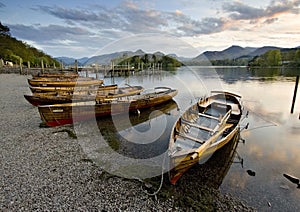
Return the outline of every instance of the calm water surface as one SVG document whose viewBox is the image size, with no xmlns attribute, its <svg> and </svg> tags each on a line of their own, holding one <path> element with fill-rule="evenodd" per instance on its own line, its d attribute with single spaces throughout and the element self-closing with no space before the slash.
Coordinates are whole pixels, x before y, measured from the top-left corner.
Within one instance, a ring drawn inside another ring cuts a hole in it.
<svg viewBox="0 0 300 212">
<path fill-rule="evenodd" d="M 294 114 L 290 114 L 292 100 L 295 83 L 295 76 L 300 74 L 300 70 L 286 69 L 270 69 L 248 70 L 244 68 L 214 68 L 192 67 L 183 67 L 177 70 L 169 72 L 161 71 L 148 71 L 138 72 L 131 76 L 123 77 L 105 78 L 105 84 L 116 83 L 120 84 L 143 85 L 146 89 L 158 86 L 168 86 L 179 89 L 179 93 L 174 99 L 170 110 L 163 114 L 169 116 L 165 132 L 151 148 L 155 150 L 167 147 L 169 132 L 176 117 L 192 104 L 196 102 L 198 98 L 208 94 L 212 90 L 226 90 L 240 94 L 242 97 L 245 110 L 250 111 L 247 119 L 243 120 L 242 125 L 249 123 L 249 128 L 242 131 L 241 136 L 246 143 L 239 142 L 231 165 L 227 173 L 223 178 L 220 188 L 221 192 L 231 194 L 245 200 L 250 205 L 262 211 L 300 211 L 300 189 L 284 177 L 284 173 L 295 176 L 300 178 L 300 122 L 299 118 L 300 108 L 300 95 L 298 94 L 295 106 Z M 159 119 L 160 115 L 154 115 L 152 119 L 133 124 L 132 129 L 142 132 L 148 132 L 144 136 L 153 137 L 158 129 L 153 126 L 160 126 L 164 119 Z M 131 130 L 120 129 L 118 134 L 123 138 L 130 140 Z M 131 147 L 127 149 L 133 154 L 141 151 L 133 151 L 137 146 Z M 247 169 L 253 171 L 255 176 L 248 175 Z M 243 164 L 235 162 L 243 159 Z"/>
</svg>

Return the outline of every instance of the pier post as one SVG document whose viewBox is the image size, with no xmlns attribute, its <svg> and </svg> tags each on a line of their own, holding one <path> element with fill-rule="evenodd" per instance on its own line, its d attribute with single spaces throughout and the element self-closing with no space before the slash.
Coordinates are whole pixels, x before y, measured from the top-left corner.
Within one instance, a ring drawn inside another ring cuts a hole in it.
<svg viewBox="0 0 300 212">
<path fill-rule="evenodd" d="M 42 74 L 44 74 L 44 65 L 43 60 L 42 58 L 41 63 Z"/>
<path fill-rule="evenodd" d="M 77 74 L 78 72 L 78 62 L 76 58 L 75 63 L 75 70 Z"/>
<path fill-rule="evenodd" d="M 292 102 L 291 113 L 292 115 L 294 111 L 294 107 L 296 99 L 297 92 L 299 80 L 299 75 L 297 75 L 295 85 L 293 98 Z"/>
<path fill-rule="evenodd" d="M 19 59 L 20 72 L 21 76 L 23 74 L 23 70 L 22 63 L 22 58 Z"/>
<path fill-rule="evenodd" d="M 2 58 L 0 60 L 0 68 L 4 66 L 4 62 Z"/>
<path fill-rule="evenodd" d="M 99 65 L 100 64 L 96 63 L 96 79 L 99 79 Z"/>
<path fill-rule="evenodd" d="M 29 60 L 28 62 L 27 60 L 27 76 L 29 71 L 30 72 L 31 65 Z"/>
<path fill-rule="evenodd" d="M 61 71 L 63 71 L 63 61 L 61 59 L 60 66 Z"/>
</svg>

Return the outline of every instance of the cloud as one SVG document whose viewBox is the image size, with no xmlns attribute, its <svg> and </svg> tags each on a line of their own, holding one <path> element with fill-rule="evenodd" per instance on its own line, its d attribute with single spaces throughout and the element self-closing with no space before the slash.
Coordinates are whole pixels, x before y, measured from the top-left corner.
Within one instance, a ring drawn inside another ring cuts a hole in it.
<svg viewBox="0 0 300 212">
<path fill-rule="evenodd" d="M 47 25 L 33 25 L 11 24 L 9 25 L 12 35 L 24 40 L 33 42 L 45 49 L 50 49 L 52 54 L 58 55 L 58 49 L 76 48 L 78 52 L 83 54 L 83 46 L 86 52 L 89 48 L 90 53 L 85 53 L 87 55 L 93 54 L 97 47 L 101 48 L 107 44 L 123 38 L 141 34 L 150 33 L 161 35 L 170 35 L 185 38 L 190 38 L 195 45 L 200 46 L 201 42 L 194 37 L 212 37 L 214 34 L 220 37 L 222 33 L 227 33 L 231 36 L 236 32 L 256 32 L 260 29 L 277 21 L 282 22 L 280 15 L 287 13 L 298 14 L 300 0 L 283 0 L 279 1 L 271 1 L 268 6 L 263 7 L 251 6 L 240 1 L 225 1 L 216 3 L 214 9 L 218 8 L 214 16 L 208 15 L 212 13 L 205 13 L 205 15 L 198 11 L 199 15 L 204 15 L 196 19 L 197 15 L 191 16 L 184 7 L 174 7 L 173 11 L 164 11 L 157 9 L 153 6 L 142 7 L 135 1 L 121 1 L 122 3 L 110 7 L 97 4 L 87 4 L 76 7 L 67 7 L 55 5 L 38 5 L 30 8 L 45 18 L 51 16 L 58 20 L 57 24 Z M 188 4 L 196 4 L 196 1 L 180 0 L 181 5 Z M 222 46 L 226 43 L 222 36 L 221 40 Z M 6 6 L 0 2 L 0 8 Z M 241 39 L 245 40 L 247 36 L 241 36 Z M 211 42 L 216 43 L 216 39 Z M 177 11 L 175 8 L 181 8 Z"/>
<path fill-rule="evenodd" d="M 48 6 L 37 6 L 37 8 L 31 8 L 34 10 L 38 9 L 39 10 L 43 12 L 47 13 L 60 19 L 62 19 L 66 21 L 77 22 L 94 22 L 106 24 L 104 25 L 107 26 L 110 24 L 111 16 L 109 15 L 109 11 L 108 11 L 103 7 L 97 6 L 98 13 L 91 11 L 93 10 L 85 9 L 78 9 L 66 8 L 55 6 L 52 7 Z"/>
<path fill-rule="evenodd" d="M 222 19 L 216 18 L 205 18 L 200 21 L 197 21 L 188 19 L 185 24 L 183 24 L 177 28 L 183 33 L 184 36 L 193 36 L 203 34 L 209 34 L 219 32 L 222 30 L 225 23 Z"/>
<path fill-rule="evenodd" d="M 182 15 L 184 13 L 182 11 L 178 10 L 176 10 L 175 13 L 177 15 Z"/>
<path fill-rule="evenodd" d="M 222 8 L 225 12 L 229 13 L 229 18 L 233 19 L 234 20 L 249 20 L 253 23 L 260 19 L 264 19 L 264 23 L 268 23 L 268 24 L 272 23 L 277 20 L 276 17 L 277 16 L 284 13 L 298 13 L 299 11 L 300 0 L 283 0 L 279 1 L 271 1 L 270 5 L 265 8 L 261 8 L 253 7 L 239 1 L 236 1 L 224 4 Z"/>
<path fill-rule="evenodd" d="M 87 56 L 91 55 L 100 48 L 106 44 L 111 42 L 112 40 L 97 34 L 80 27 L 69 26 L 53 25 L 46 26 L 38 25 L 30 26 L 19 24 L 15 25 L 9 25 L 12 35 L 25 41 L 29 44 L 37 47 L 53 55 L 79 56 L 83 55 Z"/>
<path fill-rule="evenodd" d="M 268 18 L 270 19 L 266 19 L 264 22 L 264 23 L 269 24 L 271 24 L 277 21 L 279 19 L 277 18 Z"/>
<path fill-rule="evenodd" d="M 262 9 L 252 7 L 245 4 L 241 2 L 236 2 L 238 1 L 227 4 L 224 4 L 223 6 L 223 10 L 230 13 L 230 15 L 229 17 L 235 20 L 255 19 L 259 18 L 263 16 L 264 16 L 264 10 Z"/>
<path fill-rule="evenodd" d="M 132 2 L 125 2 L 113 8 L 109 8 L 99 5 L 93 5 L 93 8 L 65 8 L 57 6 L 49 7 L 51 6 L 38 6 L 34 9 L 51 15 L 64 21 L 69 24 L 85 26 L 94 29 L 117 31 L 119 30 L 127 32 L 131 34 L 144 33 L 174 33 L 180 36 L 186 36 L 202 34 L 207 34 L 220 31 L 223 24 L 222 19 L 212 18 L 205 18 L 201 20 L 195 20 L 188 16 L 177 10 L 174 12 L 166 12 L 153 9 L 141 9 Z"/>
<path fill-rule="evenodd" d="M 2 8 L 6 7 L 6 5 L 0 2 L 0 8 Z"/>
<path fill-rule="evenodd" d="M 286 13 L 296 13 L 296 15 L 299 11 L 300 0 L 290 0 L 292 1 L 286 0 L 282 0 L 280 1 L 272 1 L 270 5 L 266 8 L 266 12 L 268 15 L 269 16 L 273 16 L 277 14 Z"/>
<path fill-rule="evenodd" d="M 9 26 L 13 34 L 24 39 L 30 40 L 34 40 L 38 42 L 44 42 L 59 39 L 66 40 L 73 36 L 79 37 L 82 36 L 89 36 L 92 34 L 91 33 L 82 28 L 76 27 L 69 27 L 57 25 L 41 26 L 42 25 L 28 26 L 20 24 L 16 24 L 18 25 L 11 25 Z"/>
</svg>

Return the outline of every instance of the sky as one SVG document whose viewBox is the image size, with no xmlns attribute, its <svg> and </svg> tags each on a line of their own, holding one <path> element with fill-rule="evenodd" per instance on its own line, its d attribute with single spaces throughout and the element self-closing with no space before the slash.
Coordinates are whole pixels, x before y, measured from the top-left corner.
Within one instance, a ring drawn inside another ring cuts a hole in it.
<svg viewBox="0 0 300 212">
<path fill-rule="evenodd" d="M 50 0 L 0 0 L 0 22 L 9 27 L 12 36 L 33 46 L 54 57 L 64 56 L 76 58 L 89 57 L 119 51 L 134 51 L 141 49 L 150 53 L 160 51 L 166 54 L 174 53 L 179 56 L 194 57 L 205 51 L 219 51 L 234 45 L 245 47 L 275 46 L 291 48 L 300 46 L 300 0 L 245 0 L 241 1 L 217 0 L 154 0 L 150 1 L 142 0 L 94 0 L 90 1 L 74 0 Z"/>
</svg>

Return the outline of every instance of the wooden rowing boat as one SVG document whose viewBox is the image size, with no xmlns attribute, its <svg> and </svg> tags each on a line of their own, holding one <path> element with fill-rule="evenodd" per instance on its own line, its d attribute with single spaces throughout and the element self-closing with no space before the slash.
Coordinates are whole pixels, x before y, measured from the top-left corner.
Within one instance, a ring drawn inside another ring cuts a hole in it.
<svg viewBox="0 0 300 212">
<path fill-rule="evenodd" d="M 32 78 L 35 79 L 41 77 L 46 77 L 50 78 L 55 77 L 78 77 L 79 75 L 78 73 L 72 72 L 59 72 L 55 73 L 39 73 L 35 75 L 32 75 Z"/>
<path fill-rule="evenodd" d="M 35 86 L 46 87 L 66 87 L 85 86 L 99 85 L 103 84 L 103 80 L 89 79 L 91 78 L 85 79 L 84 77 L 82 78 L 78 78 L 66 79 L 56 80 L 50 79 L 52 80 L 45 80 L 47 79 L 40 80 L 28 79 L 28 81 L 29 85 L 35 87 Z"/>
<path fill-rule="evenodd" d="M 70 93 L 84 91 L 82 92 L 94 91 L 92 92 L 99 90 L 107 90 L 116 89 L 117 87 L 117 85 L 116 84 L 110 85 L 105 85 L 101 84 L 103 85 L 97 85 L 74 87 L 31 87 L 31 86 L 29 87 L 32 93 L 47 93 L 52 92 L 59 93 L 61 92 L 66 93 Z"/>
<path fill-rule="evenodd" d="M 30 103 L 35 106 L 41 105 L 58 104 L 69 103 L 74 102 L 91 101 L 95 100 L 97 101 L 101 101 L 101 99 L 118 98 L 116 97 L 128 96 L 138 94 L 140 93 L 145 89 L 141 86 L 131 86 L 123 87 L 117 88 L 119 87 L 113 87 L 110 89 L 101 89 L 101 85 L 97 90 L 93 90 L 89 89 L 76 91 L 71 93 L 67 92 L 59 92 L 39 93 L 35 93 L 32 95 L 24 95 L 25 99 Z"/>
<path fill-rule="evenodd" d="M 146 109 L 170 101 L 178 92 L 177 90 L 165 87 L 157 87 L 153 91 L 149 92 L 145 92 L 139 95 L 121 97 L 113 98 L 108 98 L 100 99 L 96 101 L 91 101 L 71 103 L 60 104 L 52 105 L 46 105 L 38 106 L 39 111 L 42 121 L 48 126 L 55 126 L 67 124 L 71 124 L 74 122 L 95 118 L 103 116 L 120 114 L 125 113 Z"/>
<path fill-rule="evenodd" d="M 232 139 L 235 134 L 239 132 L 239 124 L 242 114 L 242 107 L 240 101 L 241 97 L 233 93 L 218 91 L 212 92 L 212 96 L 200 100 L 185 111 L 178 119 L 174 125 L 170 138 L 169 146 L 170 168 L 170 180 L 171 184 L 175 184 L 184 173 L 192 166 L 200 161 L 207 159 L 213 152 L 222 147 Z"/>
<path fill-rule="evenodd" d="M 36 77 L 29 79 L 28 78 L 28 83 L 34 84 L 35 83 L 41 82 L 56 81 L 84 81 L 95 80 L 95 78 L 93 77 L 89 77 L 73 76 L 61 76 L 59 77 Z"/>
<path fill-rule="evenodd" d="M 230 141 L 221 148 L 216 151 L 208 160 L 201 164 L 197 163 L 193 166 L 181 177 L 179 182 L 176 184 L 181 193 L 185 193 L 189 192 L 187 196 L 194 196 L 198 191 L 191 191 L 192 188 L 202 187 L 205 186 L 216 189 L 219 189 L 231 166 L 233 162 L 243 164 L 243 159 L 237 155 L 236 149 L 239 143 L 240 133 L 236 133 Z"/>
</svg>

